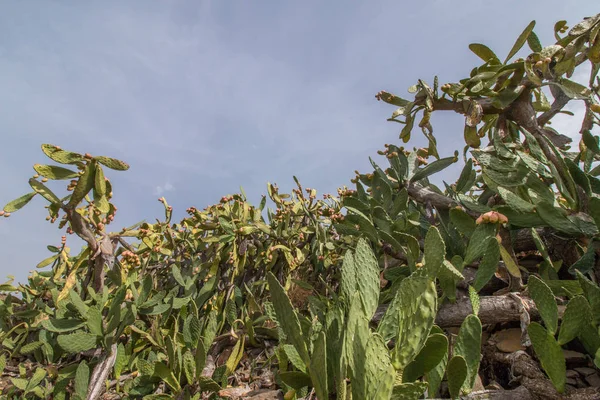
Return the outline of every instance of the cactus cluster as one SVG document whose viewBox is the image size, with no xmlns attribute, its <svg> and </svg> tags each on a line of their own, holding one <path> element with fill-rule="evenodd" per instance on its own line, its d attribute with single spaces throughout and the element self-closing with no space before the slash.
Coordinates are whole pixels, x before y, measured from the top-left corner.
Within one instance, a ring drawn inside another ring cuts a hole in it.
<svg viewBox="0 0 600 400">
<path fill-rule="evenodd" d="M 153 223 L 143 221 L 117 231 L 109 230 L 118 217 L 108 172 L 128 170 L 125 161 L 74 152 L 49 144 L 42 145 L 43 154 L 59 165 L 34 165 L 35 174 L 28 182 L 30 191 L 5 205 L 0 216 L 11 217 L 38 195 L 47 202 L 48 220 L 66 234 L 24 282 L 14 285 L 12 279 L 0 286 L 0 399 L 98 399 L 105 392 L 118 398 L 179 399 L 227 398 L 230 388 L 259 384 L 279 391 L 287 399 L 407 399 L 467 396 L 488 377 L 483 373 L 485 332 L 506 316 L 489 314 L 498 299 L 511 299 L 519 313 L 510 322 L 522 332 L 521 344 L 539 364 L 558 394 L 576 390 L 568 385 L 563 348 L 584 348 L 590 365 L 600 369 L 600 249 L 600 144 L 592 129 L 599 124 L 600 13 L 568 29 L 564 20 L 555 25 L 556 43 L 543 48 L 529 23 L 503 61 L 483 43 L 468 46 L 484 62 L 458 83 L 429 86 L 423 79 L 410 89 L 412 101 L 383 91 L 376 98 L 397 107 L 390 119 L 404 125 L 399 138 L 408 143 L 419 113 L 419 125 L 429 147 L 410 150 L 390 143 L 380 153 L 386 166 L 371 159 L 372 171 L 357 172 L 352 183 L 318 199 L 316 190 L 299 184 L 291 193 L 280 193 L 276 184 L 267 184 L 267 193 L 257 207 L 249 203 L 242 189 L 201 210 L 191 206 L 182 221 L 172 221 L 173 209 L 163 196 L 164 218 Z M 440 158 L 430 118 L 433 112 L 452 111 L 465 116 L 463 159 L 466 163 L 456 181 L 439 188 L 429 178 L 459 161 L 459 152 Z M 582 101 L 586 108 L 578 148 L 569 147 L 570 139 L 549 127 L 549 122 L 572 100 Z M 569 79 L 582 62 L 591 62 L 591 76 L 587 87 Z M 68 246 L 70 233 L 78 235 L 86 244 L 78 251 Z M 64 198 L 49 186 L 62 180 L 67 182 Z M 532 51 L 525 59 L 511 60 L 526 43 Z M 551 88 L 552 104 L 544 90 Z"/>
</svg>

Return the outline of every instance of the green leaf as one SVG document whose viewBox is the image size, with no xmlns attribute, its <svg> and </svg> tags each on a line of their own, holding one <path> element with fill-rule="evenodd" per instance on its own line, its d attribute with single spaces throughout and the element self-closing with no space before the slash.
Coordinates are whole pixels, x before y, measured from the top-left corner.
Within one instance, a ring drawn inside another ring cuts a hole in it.
<svg viewBox="0 0 600 400">
<path fill-rule="evenodd" d="M 360 292 L 367 318 L 370 319 L 376 311 L 378 304 L 380 289 L 380 280 L 379 276 L 380 270 L 377 260 L 374 255 L 372 250 L 365 239 L 361 238 L 358 242 L 354 256 L 354 260 L 356 271 L 357 283 L 357 287 Z"/>
<path fill-rule="evenodd" d="M 97 339 L 96 335 L 91 334 L 82 332 L 77 332 L 77 333 L 66 335 L 59 335 L 57 338 L 58 343 L 62 349 L 69 353 L 78 353 L 89 350 L 97 346 Z"/>
<path fill-rule="evenodd" d="M 528 328 L 528 333 L 536 354 L 540 360 L 542 367 L 549 377 L 555 387 L 559 393 L 563 393 L 565 389 L 566 379 L 566 362 L 561 347 L 555 339 L 553 334 L 549 332 L 537 322 L 531 322 Z"/>
<path fill-rule="evenodd" d="M 454 157 L 449 157 L 437 160 L 418 170 L 416 172 L 409 180 L 411 182 L 418 182 L 418 181 L 436 173 L 446 168 L 457 161 L 457 156 L 452 156 Z"/>
<path fill-rule="evenodd" d="M 196 372 L 196 367 L 194 355 L 188 349 L 183 355 L 183 366 L 184 374 L 187 380 L 188 384 L 192 384 L 195 380 Z"/>
<path fill-rule="evenodd" d="M 516 187 L 524 184 L 527 178 L 527 175 L 529 172 L 527 168 L 524 164 L 519 164 L 515 170 L 509 172 L 505 171 L 498 171 L 492 168 L 483 167 L 483 177 L 488 179 L 492 181 L 491 183 L 498 186 L 511 187 Z"/>
<path fill-rule="evenodd" d="M 485 213 L 492 210 L 491 209 L 491 208 L 486 205 L 479 203 L 475 201 L 469 196 L 462 194 L 458 193 L 457 197 L 462 205 L 466 208 L 473 211 L 480 213 Z"/>
<path fill-rule="evenodd" d="M 201 376 L 198 378 L 200 385 L 200 387 L 202 391 L 216 392 L 220 390 L 222 388 L 212 379 L 207 377 Z"/>
<path fill-rule="evenodd" d="M 402 378 L 404 382 L 411 382 L 418 379 L 436 367 L 443 359 L 447 355 L 448 349 L 448 338 L 442 333 L 433 333 L 428 338 L 424 346 L 417 356 L 406 368 L 403 372 L 403 376 Z"/>
<path fill-rule="evenodd" d="M 77 310 L 81 317 L 85 317 L 87 315 L 88 307 L 83 301 L 77 292 L 76 293 L 73 289 L 69 289 L 69 295 L 71 302 L 73 305 Z"/>
<path fill-rule="evenodd" d="M 61 149 L 57 149 L 57 146 L 52 145 L 48 144 L 42 144 L 41 147 L 43 152 L 51 159 L 56 162 L 63 164 L 77 164 L 83 161 L 83 156 L 77 153 L 66 151 Z"/>
<path fill-rule="evenodd" d="M 174 390 L 177 392 L 181 390 L 179 382 L 175 377 L 173 373 L 169 367 L 165 363 L 161 362 L 156 362 L 154 365 L 154 376 L 158 377 L 161 379 Z"/>
<path fill-rule="evenodd" d="M 586 147 L 592 152 L 597 155 L 600 155 L 600 147 L 596 138 L 589 130 L 584 130 L 582 134 L 582 138 Z"/>
<path fill-rule="evenodd" d="M 413 114 L 409 114 L 406 119 L 405 125 L 403 129 L 402 129 L 399 137 L 403 140 L 404 143 L 406 143 L 410 140 L 411 132 L 413 128 L 414 124 L 414 119 Z"/>
<path fill-rule="evenodd" d="M 401 98 L 393 94 L 385 92 L 381 92 L 380 94 L 381 96 L 381 100 L 389 104 L 395 105 L 401 107 L 402 107 L 407 105 L 411 103 L 407 100 Z"/>
<path fill-rule="evenodd" d="M 553 294 L 550 288 L 540 279 L 534 275 L 530 275 L 528 282 L 528 290 L 532 299 L 535 303 L 537 308 L 544 323 L 550 334 L 553 335 L 557 332 L 558 318 L 558 308 Z"/>
<path fill-rule="evenodd" d="M 9 284 L 5 284 L 0 284 L 0 292 L 13 292 L 18 290 L 18 288 Z"/>
<path fill-rule="evenodd" d="M 458 355 L 452 357 L 448 363 L 447 368 L 448 389 L 449 389 L 451 397 L 454 399 L 459 397 L 461 388 L 466 381 L 467 380 L 468 372 L 467 364 L 465 360 L 462 356 Z"/>
<path fill-rule="evenodd" d="M 511 275 L 517 277 L 521 277 L 521 273 L 519 268 L 514 259 L 511 255 L 506 249 L 503 245 L 499 245 L 500 255 L 505 265 L 505 266 Z"/>
<path fill-rule="evenodd" d="M 298 317 L 292 306 L 289 298 L 275 276 L 272 272 L 267 272 L 267 279 L 273 304 L 278 321 L 285 334 L 294 346 L 307 366 L 310 362 L 305 339 L 302 331 Z"/>
<path fill-rule="evenodd" d="M 472 306 L 473 312 L 473 314 L 477 316 L 479 312 L 480 306 L 480 299 L 476 289 L 472 286 L 470 284 L 468 288 L 469 294 L 469 298 Z"/>
<path fill-rule="evenodd" d="M 474 280 L 472 284 L 475 290 L 480 291 L 492 277 L 497 269 L 500 258 L 500 251 L 498 243 L 495 237 L 490 236 L 483 240 L 485 248 L 482 260 L 477 270 Z"/>
<path fill-rule="evenodd" d="M 445 374 L 446 368 L 448 361 L 448 352 L 447 350 L 440 362 L 432 369 L 427 373 L 425 377 L 428 384 L 428 392 L 429 396 L 434 397 L 437 393 L 439 387 Z M 440 328 L 438 326 L 434 325 L 431 330 L 431 334 L 443 334 L 445 337 L 444 331 Z"/>
<path fill-rule="evenodd" d="M 530 212 L 534 210 L 534 205 L 523 199 L 511 191 L 500 186 L 497 187 L 498 191 L 500 195 L 507 205 L 517 212 L 524 213 Z"/>
<path fill-rule="evenodd" d="M 459 208 L 452 208 L 449 213 L 451 221 L 462 234 L 467 237 L 471 236 L 475 230 L 477 225 L 474 219 L 470 216 L 463 210 Z"/>
<path fill-rule="evenodd" d="M 463 392 L 470 393 L 474 384 L 478 373 L 481 356 L 481 349 L 482 327 L 481 322 L 477 316 L 473 314 L 469 314 L 465 319 L 461 325 L 456 343 L 454 349 L 454 355 L 462 356 L 466 362 L 467 370 L 467 376 L 462 387 Z"/>
<path fill-rule="evenodd" d="M 593 245 L 589 245 L 586 251 L 582 257 L 578 260 L 569 268 L 569 272 L 573 274 L 575 270 L 577 270 L 584 274 L 589 272 L 593 268 L 595 264 L 595 250 Z"/>
<path fill-rule="evenodd" d="M 92 160 L 85 168 L 83 174 L 79 178 L 77 183 L 72 193 L 71 197 L 67 206 L 69 208 L 74 208 L 81 202 L 94 186 L 95 178 L 96 163 Z"/>
<path fill-rule="evenodd" d="M 570 235 L 579 235 L 581 232 L 578 227 L 571 222 L 565 215 L 563 210 L 555 207 L 543 200 L 536 204 L 536 210 L 541 219 L 553 228 Z"/>
<path fill-rule="evenodd" d="M 384 400 L 388 400 L 392 392 L 395 374 L 395 371 L 392 365 L 388 349 L 382 337 L 377 334 L 371 334 L 367 344 L 365 355 L 365 371 L 364 376 L 366 391 L 366 398 L 371 399 Z"/>
<path fill-rule="evenodd" d="M 590 306 L 587 300 L 583 296 L 579 295 L 572 298 L 567 305 L 563 316 L 558 337 L 558 344 L 562 346 L 568 343 L 579 335 L 579 333 L 583 331 L 585 323 L 591 322 L 591 316 L 592 314 Z"/>
<path fill-rule="evenodd" d="M 465 279 L 463 275 L 454 265 L 454 264 L 447 260 L 444 260 L 442 267 L 440 271 L 440 275 L 445 274 L 447 274 L 456 279 L 460 281 Z M 460 256 L 457 257 L 460 258 Z"/>
<path fill-rule="evenodd" d="M 35 341 L 27 344 L 21 347 L 20 352 L 22 354 L 27 354 L 32 352 L 44 346 L 44 342 L 40 341 Z"/>
<path fill-rule="evenodd" d="M 342 372 L 348 367 L 349 377 L 355 382 L 352 386 L 352 394 L 358 398 L 364 398 L 366 392 L 365 381 L 365 377 L 366 347 L 370 336 L 369 321 L 365 318 L 365 314 L 362 300 L 358 290 L 353 296 L 348 313 L 348 317 L 342 339 L 341 348 L 341 361 L 340 365 Z"/>
<path fill-rule="evenodd" d="M 58 180 L 74 179 L 79 176 L 78 172 L 65 168 L 51 165 L 47 165 L 35 164 L 33 167 L 36 172 L 41 176 L 49 179 Z"/>
<path fill-rule="evenodd" d="M 571 99 L 577 99 L 584 100 L 589 98 L 592 93 L 590 89 L 587 87 L 578 83 L 565 78 L 559 78 L 559 83 L 555 83 L 551 81 L 549 83 L 553 84 L 561 88 L 564 93 Z"/>
<path fill-rule="evenodd" d="M 198 380 L 205 366 L 207 353 L 208 350 L 205 347 L 203 338 L 199 338 L 198 342 L 195 357 L 196 377 Z"/>
<path fill-rule="evenodd" d="M 313 386 L 318 399 L 328 399 L 328 386 L 327 353 L 325 333 L 321 330 L 315 342 L 309 370 Z"/>
<path fill-rule="evenodd" d="M 25 391 L 29 382 L 27 379 L 17 378 L 10 378 L 14 386 L 21 390 Z"/>
<path fill-rule="evenodd" d="M 218 322 L 218 313 L 217 309 L 213 309 L 209 315 L 203 331 L 204 344 L 207 351 L 212 345 L 214 340 L 219 329 Z"/>
<path fill-rule="evenodd" d="M 501 90 L 494 98 L 492 102 L 492 106 L 500 109 L 504 109 L 514 102 L 523 92 L 523 87 L 520 85 L 515 87 L 513 86 L 509 86 Z M 474 134 L 478 133 L 475 130 Z"/>
<path fill-rule="evenodd" d="M 569 294 L 575 295 L 584 294 L 580 284 L 577 280 L 547 280 L 545 283 L 550 287 L 553 292 L 554 296 L 566 296 Z"/>
<path fill-rule="evenodd" d="M 434 226 L 431 226 L 426 235 L 424 246 L 425 267 L 429 277 L 433 278 L 437 277 L 439 271 L 444 261 L 446 252 L 445 244 L 438 229 Z"/>
<path fill-rule="evenodd" d="M 377 242 L 378 238 L 378 233 L 373 224 L 370 218 L 363 213 L 358 210 L 351 207 L 344 207 L 350 212 L 345 217 L 345 221 L 354 225 L 355 224 L 359 225 L 360 232 L 368 237 L 372 242 Z"/>
<path fill-rule="evenodd" d="M 47 373 L 45 369 L 43 368 L 36 368 L 35 372 L 34 373 L 29 380 L 26 387 L 25 391 L 27 392 L 31 391 L 41 383 L 44 378 L 45 378 Z"/>
<path fill-rule="evenodd" d="M 577 36 L 582 35 L 590 31 L 600 20 L 600 14 L 596 14 L 596 15 L 589 17 L 574 25 L 568 32 L 568 36 Z"/>
<path fill-rule="evenodd" d="M 48 188 L 42 183 L 31 177 L 28 182 L 35 192 L 39 194 L 51 203 L 54 204 L 61 204 L 60 199 Z"/>
<path fill-rule="evenodd" d="M 490 64 L 500 64 L 500 60 L 493 51 L 483 44 L 475 43 L 469 44 L 469 49 L 476 55 L 480 58 L 485 62 L 490 62 Z"/>
<path fill-rule="evenodd" d="M 457 181 L 456 186 L 456 191 L 459 193 L 464 193 L 469 190 L 472 185 L 473 181 L 472 177 L 475 173 L 472 167 L 473 161 L 470 157 L 466 162 Z"/>
<path fill-rule="evenodd" d="M 504 62 L 505 65 L 522 47 L 528 39 L 536 23 L 533 19 L 529 24 L 519 36 L 511 49 L 508 54 Z"/>
<path fill-rule="evenodd" d="M 193 348 L 198 342 L 201 336 L 201 324 L 197 316 L 191 313 L 184 322 L 183 333 L 183 337 L 185 342 L 188 347 Z"/>
<path fill-rule="evenodd" d="M 229 375 L 233 374 L 237 368 L 244 354 L 245 342 L 245 335 L 242 335 L 241 337 L 234 346 L 230 355 L 226 362 L 226 374 Z"/>
<path fill-rule="evenodd" d="M 83 398 L 87 396 L 90 373 L 89 368 L 85 360 L 82 360 L 79 364 L 76 371 L 74 387 L 75 389 L 75 393 Z"/>
<path fill-rule="evenodd" d="M 54 332 L 60 333 L 72 331 L 78 329 L 84 325 L 84 321 L 77 319 L 64 318 L 60 319 L 55 318 L 51 318 L 42 321 L 41 325 L 49 331 Z"/>
<path fill-rule="evenodd" d="M 427 382 L 413 382 L 409 383 L 403 383 L 399 385 L 394 386 L 392 393 L 391 400 L 415 400 L 420 399 L 427 387 Z"/>
<path fill-rule="evenodd" d="M 596 225 L 600 227 L 600 198 L 592 197 L 589 200 L 590 215 L 591 215 Z"/>
<path fill-rule="evenodd" d="M 547 261 L 550 262 L 549 255 L 545 245 L 544 245 L 543 241 L 537 232 L 536 228 L 531 228 L 530 231 L 535 244 L 538 250 Z"/>
<path fill-rule="evenodd" d="M 120 377 L 121 373 L 127 365 L 127 363 L 128 357 L 127 357 L 123 343 L 119 343 L 117 349 L 117 355 L 115 360 L 114 369 L 114 374 L 117 379 Z"/>
<path fill-rule="evenodd" d="M 94 186 L 95 191 L 102 197 L 104 197 L 107 193 L 107 184 L 102 167 L 98 164 L 96 167 L 95 181 Z"/>
<path fill-rule="evenodd" d="M 14 212 L 20 209 L 30 202 L 33 197 L 38 193 L 34 191 L 34 192 L 29 193 L 22 196 L 6 204 L 3 209 L 5 212 L 10 213 Z"/>
<path fill-rule="evenodd" d="M 530 48 L 533 52 L 541 52 L 542 50 L 542 46 L 539 39 L 536 34 L 532 31 L 531 31 L 527 39 L 527 42 Z"/>
<path fill-rule="evenodd" d="M 495 224 L 479 224 L 475 229 L 472 235 L 467 248 L 463 265 L 468 265 L 470 264 L 482 256 L 487 248 L 488 244 L 485 240 L 490 237 L 495 237 L 496 231 Z"/>
<path fill-rule="evenodd" d="M 288 371 L 286 372 L 280 372 L 279 375 L 282 381 L 287 385 L 291 387 L 296 390 L 299 390 L 305 387 L 312 386 L 312 382 L 311 377 L 307 374 L 303 372 L 297 371 Z"/>
<path fill-rule="evenodd" d="M 183 287 L 185 287 L 186 286 L 185 281 L 178 266 L 176 265 L 174 265 L 171 270 L 173 277 L 178 284 Z"/>
<path fill-rule="evenodd" d="M 588 279 L 579 271 L 575 270 L 577 276 L 580 284 L 583 290 L 583 292 L 590 305 L 592 312 L 593 318 L 593 322 L 596 326 L 600 324 L 600 287 Z"/>
<path fill-rule="evenodd" d="M 400 315 L 400 309 L 402 305 L 403 293 L 402 295 L 403 286 L 410 285 L 415 278 L 410 276 L 401 281 L 400 286 L 394 297 L 388 306 L 377 328 L 377 331 L 383 338 L 387 342 L 397 335 Z M 424 287 L 424 279 L 421 277 L 417 283 L 420 287 Z"/>
<path fill-rule="evenodd" d="M 286 355 L 289 360 L 294 366 L 294 367 L 303 372 L 307 372 L 306 369 L 306 365 L 293 345 L 285 344 L 284 343 L 283 348 L 283 349 Z"/>
<path fill-rule="evenodd" d="M 109 168 L 115 170 L 124 171 L 129 169 L 129 165 L 126 163 L 122 161 L 116 159 L 103 156 L 98 156 L 94 158 L 94 159 L 98 161 L 99 163 L 104 165 Z"/>
<path fill-rule="evenodd" d="M 411 281 L 410 277 L 403 280 L 396 295 L 401 297 L 399 310 L 398 333 L 396 340 L 395 347 L 392 353 L 392 362 L 397 371 L 406 367 L 416 356 L 420 352 L 426 341 L 436 316 L 438 300 L 437 295 L 436 286 L 433 280 L 422 277 L 417 278 Z"/>
<path fill-rule="evenodd" d="M 171 304 L 159 304 L 152 307 L 147 307 L 141 308 L 139 309 L 139 313 L 143 315 L 157 315 L 166 313 L 171 307 Z"/>
<path fill-rule="evenodd" d="M 100 310 L 96 307 L 90 307 L 86 313 L 87 325 L 90 332 L 91 333 L 98 336 L 104 336 L 103 327 L 103 323 L 102 314 Z"/>
<path fill-rule="evenodd" d="M 55 254 L 55 255 L 49 257 L 39 262 L 36 266 L 36 268 L 43 268 L 51 264 L 56 260 L 59 258 L 59 254 Z"/>
</svg>

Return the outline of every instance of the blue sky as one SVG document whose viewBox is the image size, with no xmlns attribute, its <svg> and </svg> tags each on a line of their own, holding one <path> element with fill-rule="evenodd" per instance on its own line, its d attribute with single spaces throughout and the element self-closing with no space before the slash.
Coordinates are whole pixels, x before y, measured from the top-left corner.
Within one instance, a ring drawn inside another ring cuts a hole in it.
<svg viewBox="0 0 600 400">
<path fill-rule="evenodd" d="M 255 203 L 266 190 L 266 182 L 276 182 L 282 190 L 290 190 L 295 174 L 306 187 L 317 188 L 320 193 L 333 192 L 352 178 L 354 169 L 368 170 L 369 160 L 384 143 L 398 143 L 399 125 L 386 121 L 394 108 L 373 98 L 380 89 L 407 96 L 406 89 L 420 78 L 431 83 L 437 73 L 441 83 L 462 79 L 479 61 L 466 47 L 473 42 L 485 43 L 503 59 L 521 30 L 534 18 L 537 22 L 536 31 L 543 44 L 553 43 L 552 26 L 557 20 L 566 19 L 570 25 L 599 11 L 594 2 L 536 1 L 519 2 L 447 1 L 215 2 L 191 1 L 4 2 L 0 11 L 0 170 L 2 174 L 0 206 L 30 190 L 26 180 L 33 174 L 32 164 L 50 162 L 39 150 L 42 143 L 56 144 L 66 149 L 123 159 L 131 165 L 129 172 L 109 172 L 114 188 L 114 201 L 119 208 L 114 230 L 144 219 L 162 218 L 163 212 L 156 198 L 165 195 L 180 219 L 189 205 L 202 208 L 243 187 Z M 21 282 L 40 260 L 49 255 L 45 245 L 59 245 L 62 232 L 45 221 L 44 201 L 36 199 L 23 210 L 0 220 L 0 283 L 11 273 Z M 434 115 L 433 124 L 442 157 L 462 149 L 462 118 L 457 115 Z M 573 136 L 579 127 L 564 119 L 558 126 Z M 411 147 L 425 144 L 421 134 L 415 130 Z M 458 166 L 443 176 L 449 181 L 456 180 Z M 77 251 L 82 243 L 71 235 L 68 243 Z"/>
</svg>

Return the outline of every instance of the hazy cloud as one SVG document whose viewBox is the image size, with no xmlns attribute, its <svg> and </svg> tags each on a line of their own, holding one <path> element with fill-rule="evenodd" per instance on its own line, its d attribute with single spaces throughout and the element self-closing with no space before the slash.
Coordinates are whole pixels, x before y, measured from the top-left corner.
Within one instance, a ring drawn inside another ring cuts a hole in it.
<svg viewBox="0 0 600 400">
<path fill-rule="evenodd" d="M 156 186 L 154 192 L 155 195 L 161 195 L 166 192 L 170 192 L 175 190 L 173 186 L 170 182 L 166 182 L 164 185 L 160 186 Z"/>
</svg>

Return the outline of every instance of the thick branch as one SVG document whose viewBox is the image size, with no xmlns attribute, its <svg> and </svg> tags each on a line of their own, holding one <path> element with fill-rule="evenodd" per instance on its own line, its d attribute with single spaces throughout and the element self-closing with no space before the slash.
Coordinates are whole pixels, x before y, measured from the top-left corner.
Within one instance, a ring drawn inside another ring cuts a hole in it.
<svg viewBox="0 0 600 400">
<path fill-rule="evenodd" d="M 439 209 L 450 209 L 461 205 L 450 198 L 433 191 L 416 183 L 409 183 L 406 187 L 409 194 L 415 201 L 424 204 L 428 203 Z M 468 210 L 466 212 L 475 217 L 479 216 L 479 214 Z"/>
<path fill-rule="evenodd" d="M 552 104 L 550 109 L 538 117 L 537 122 L 539 126 L 543 127 L 547 123 L 566 106 L 570 99 L 561 89 L 551 84 L 550 89 L 555 98 L 554 102 Z"/>
<path fill-rule="evenodd" d="M 76 234 L 87 243 L 90 248 L 93 254 L 97 249 L 97 245 L 94 234 L 92 232 L 83 217 L 76 211 L 72 209 L 68 209 L 64 208 L 68 219 L 71 223 L 71 227 Z"/>
<path fill-rule="evenodd" d="M 433 106 L 434 110 L 439 110 L 454 111 L 460 114 L 466 114 L 462 101 L 457 102 L 449 99 L 444 98 L 434 99 Z M 484 114 L 498 114 L 502 112 L 502 110 L 492 106 L 492 99 L 474 99 L 482 108 Z"/>
<path fill-rule="evenodd" d="M 528 390 L 528 389 L 522 386 L 520 386 L 512 390 L 488 390 L 478 391 L 472 392 L 465 396 L 460 399 L 469 400 L 530 400 L 534 399 Z"/>
<path fill-rule="evenodd" d="M 478 316 L 483 324 L 490 324 L 520 321 L 521 317 L 520 306 L 514 296 L 506 295 L 500 296 L 484 296 L 480 297 L 480 308 Z M 465 298 L 457 301 L 456 303 L 446 303 L 442 305 L 438 311 L 435 323 L 441 327 L 453 327 L 460 326 L 466 317 L 473 312 L 471 303 L 469 299 Z M 522 300 L 529 313 L 532 320 L 539 320 L 540 316 L 534 302 L 527 297 L 523 297 Z M 373 318 L 373 322 L 379 323 L 387 309 L 388 304 L 379 306 Z M 561 315 L 561 308 L 558 313 Z"/>
<path fill-rule="evenodd" d="M 115 342 L 111 347 L 108 353 L 104 357 L 102 361 L 97 364 L 92 373 L 90 380 L 90 384 L 88 388 L 88 393 L 86 400 L 98 400 L 105 389 L 105 384 L 109 374 L 113 367 L 116 360 L 117 352 L 117 345 Z"/>
</svg>

